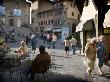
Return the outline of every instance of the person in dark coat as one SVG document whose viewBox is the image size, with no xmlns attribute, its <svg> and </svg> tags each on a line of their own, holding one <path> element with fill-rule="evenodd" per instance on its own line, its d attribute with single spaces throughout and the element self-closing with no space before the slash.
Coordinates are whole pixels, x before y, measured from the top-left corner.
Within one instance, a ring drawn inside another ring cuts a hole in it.
<svg viewBox="0 0 110 82">
<path fill-rule="evenodd" d="M 34 60 L 33 60 L 31 65 L 29 69 L 28 69 L 26 73 L 26 78 L 30 73 L 31 75 L 31 80 L 34 80 L 35 74 L 35 73 L 39 73 L 41 69 L 40 68 L 41 63 L 47 61 L 49 61 L 50 64 L 51 60 L 51 56 L 45 51 L 45 46 L 41 45 L 39 48 L 40 55 L 39 53 Z M 49 66 L 48 65 L 48 67 L 49 67 Z M 45 68 L 44 67 L 44 69 L 45 69 Z"/>
<path fill-rule="evenodd" d="M 99 71 L 98 69 L 99 75 L 100 75 L 104 74 L 102 73 L 102 69 L 104 61 L 104 58 L 106 53 L 104 52 L 106 52 L 105 47 L 104 40 L 104 36 L 100 36 L 98 39 L 97 48 L 97 53 L 98 63 Z"/>
<path fill-rule="evenodd" d="M 32 51 L 34 51 L 34 55 L 35 53 L 37 44 L 37 40 L 35 36 L 36 35 L 32 35 L 31 39 L 31 43 Z"/>
<path fill-rule="evenodd" d="M 30 42 L 30 39 L 27 35 L 26 38 L 26 43 L 28 47 L 28 43 Z"/>
</svg>

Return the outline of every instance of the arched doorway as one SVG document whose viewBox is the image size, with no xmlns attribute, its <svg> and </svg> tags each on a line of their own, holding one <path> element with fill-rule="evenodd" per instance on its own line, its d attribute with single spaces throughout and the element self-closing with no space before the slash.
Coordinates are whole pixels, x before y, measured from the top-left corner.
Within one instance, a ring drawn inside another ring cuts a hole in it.
<svg viewBox="0 0 110 82">
<path fill-rule="evenodd" d="M 76 30 L 76 26 L 73 22 L 72 27 L 72 32 L 73 34 Z"/>
</svg>

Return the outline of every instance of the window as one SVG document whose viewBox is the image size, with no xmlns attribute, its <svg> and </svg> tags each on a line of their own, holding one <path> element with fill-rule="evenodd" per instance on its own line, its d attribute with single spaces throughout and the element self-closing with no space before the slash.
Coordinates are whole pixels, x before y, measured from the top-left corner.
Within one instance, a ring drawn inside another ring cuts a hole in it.
<svg viewBox="0 0 110 82">
<path fill-rule="evenodd" d="M 75 8 L 75 3 L 74 6 Z"/>
<path fill-rule="evenodd" d="M 41 14 L 39 14 L 39 18 L 41 18 Z"/>
<path fill-rule="evenodd" d="M 52 11 L 50 11 L 50 16 L 52 16 Z"/>
<path fill-rule="evenodd" d="M 55 20 L 55 25 L 57 25 L 57 20 Z"/>
<path fill-rule="evenodd" d="M 71 3 L 71 8 L 73 6 Z"/>
<path fill-rule="evenodd" d="M 74 16 L 74 12 L 72 12 L 72 16 Z"/>
<path fill-rule="evenodd" d="M 46 24 L 47 26 L 47 22 L 46 20 Z"/>
<path fill-rule="evenodd" d="M 60 19 L 56 22 L 59 24 L 60 24 Z"/>
<path fill-rule="evenodd" d="M 45 26 L 45 22 L 44 20 L 44 24 Z"/>
<path fill-rule="evenodd" d="M 51 24 L 50 20 L 48 20 L 49 26 Z"/>
<path fill-rule="evenodd" d="M 53 24 L 53 20 L 51 20 L 51 24 Z"/>
<path fill-rule="evenodd" d="M 43 21 L 41 21 L 41 25 L 43 25 Z"/>
<path fill-rule="evenodd" d="M 39 21 L 39 25 L 40 27 L 40 23 Z"/>
<path fill-rule="evenodd" d="M 59 4 L 57 4 L 56 7 L 57 9 L 59 6 Z"/>
<path fill-rule="evenodd" d="M 47 12 L 47 18 L 49 16 L 49 12 Z"/>
<path fill-rule="evenodd" d="M 46 12 L 42 13 L 43 17 L 45 17 L 45 13 Z"/>
<path fill-rule="evenodd" d="M 34 23 L 34 18 L 32 18 L 32 23 Z"/>
</svg>

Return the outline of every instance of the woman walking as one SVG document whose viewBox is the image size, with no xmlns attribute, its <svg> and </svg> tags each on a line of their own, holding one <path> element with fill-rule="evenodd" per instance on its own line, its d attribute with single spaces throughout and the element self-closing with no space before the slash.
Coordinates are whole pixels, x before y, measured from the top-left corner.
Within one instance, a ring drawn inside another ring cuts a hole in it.
<svg viewBox="0 0 110 82">
<path fill-rule="evenodd" d="M 93 38 L 90 40 L 91 41 L 87 43 L 85 47 L 85 59 L 87 63 L 87 72 L 90 76 L 91 75 L 93 74 L 94 66 L 96 58 L 96 38 Z"/>
</svg>

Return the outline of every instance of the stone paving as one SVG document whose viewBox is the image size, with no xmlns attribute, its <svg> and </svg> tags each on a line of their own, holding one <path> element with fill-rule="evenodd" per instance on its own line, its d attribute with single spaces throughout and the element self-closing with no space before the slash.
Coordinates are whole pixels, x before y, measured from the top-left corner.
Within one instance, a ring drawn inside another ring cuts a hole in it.
<svg viewBox="0 0 110 82">
<path fill-rule="evenodd" d="M 49 73 L 48 72 L 48 77 L 49 79 L 45 81 L 50 82 L 74 82 L 74 79 L 78 78 L 86 80 L 93 82 L 110 82 L 110 68 L 104 65 L 103 67 L 104 75 L 102 76 L 100 76 L 96 74 L 97 72 L 97 67 L 95 64 L 95 72 L 94 70 L 95 75 L 91 76 L 90 76 L 86 73 L 86 69 L 83 63 L 84 57 L 83 55 L 79 54 L 79 52 L 77 49 L 76 54 L 73 55 L 71 50 L 69 56 L 66 55 L 64 51 L 64 45 L 61 44 L 59 40 L 56 45 L 57 45 L 56 49 L 52 49 L 52 46 L 49 50 L 47 47 L 47 44 L 45 44 L 46 48 L 46 50 L 49 54 L 50 52 L 51 57 L 56 57 L 54 58 L 55 60 L 55 65 L 56 67 L 51 69 Z M 11 81 L 16 82 L 30 82 L 29 80 L 26 80 L 25 76 L 22 71 L 23 70 L 19 70 L 17 71 L 16 71 L 12 73 L 11 72 L 12 76 L 12 77 L 9 77 L 10 72 L 6 72 L 6 74 L 4 74 L 4 80 L 3 82 L 13 82 Z M 38 52 L 39 54 L 38 49 L 39 45 L 43 44 L 44 45 L 42 40 L 38 39 L 38 43 L 36 51 L 36 54 L 34 54 L 30 57 L 31 59 L 34 55 L 34 58 Z M 18 46 L 19 48 L 19 41 L 16 45 L 16 43 L 13 43 L 8 45 L 12 47 L 12 50 L 15 50 Z M 38 76 L 36 73 L 36 77 L 34 82 L 38 82 L 37 76 Z M 44 82 L 42 78 L 42 76 L 40 76 L 40 82 Z M 29 45 L 29 49 L 30 51 L 30 47 Z M 6 77 L 7 75 L 7 80 L 5 77 Z M 51 74 L 52 71 L 52 76 Z M 30 81 L 32 82 L 34 81 Z M 79 80 L 78 82 L 80 82 Z M 12 79 L 13 78 L 13 81 Z M 0 81 L 1 82 L 3 81 Z"/>
</svg>

